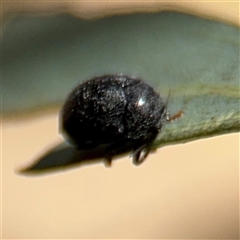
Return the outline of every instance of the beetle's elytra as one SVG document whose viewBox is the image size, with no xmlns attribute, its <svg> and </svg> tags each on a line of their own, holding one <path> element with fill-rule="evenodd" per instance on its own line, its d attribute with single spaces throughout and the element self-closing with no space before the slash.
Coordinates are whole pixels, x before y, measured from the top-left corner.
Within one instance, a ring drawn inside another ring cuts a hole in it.
<svg viewBox="0 0 240 240">
<path fill-rule="evenodd" d="M 166 109 L 166 104 L 160 96 L 153 88 L 139 79 L 125 75 L 103 75 L 105 76 L 96 77 L 85 82 L 77 86 L 69 95 L 63 107 L 61 114 L 61 128 L 65 137 L 79 149 L 82 150 L 93 149 L 104 144 L 107 162 L 111 164 L 112 157 L 121 149 L 127 149 L 133 151 L 133 162 L 138 165 L 145 160 L 149 152 L 149 147 L 152 142 L 160 131 L 164 122 L 169 119 Z"/>
</svg>

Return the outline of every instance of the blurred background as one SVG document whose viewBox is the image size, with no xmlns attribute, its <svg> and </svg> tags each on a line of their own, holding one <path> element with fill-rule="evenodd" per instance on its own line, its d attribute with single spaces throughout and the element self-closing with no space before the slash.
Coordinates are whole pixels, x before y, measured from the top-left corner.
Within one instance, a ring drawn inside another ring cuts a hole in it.
<svg viewBox="0 0 240 240">
<path fill-rule="evenodd" d="M 131 159 L 127 157 L 114 161 L 111 168 L 107 168 L 101 163 L 89 166 L 68 169 L 42 175 L 29 176 L 19 174 L 18 170 L 48 150 L 62 139 L 58 131 L 58 116 L 59 108 L 57 105 L 54 109 L 42 110 L 35 114 L 7 117 L 2 120 L 2 239 L 67 238 L 155 238 L 162 239 L 166 238 L 183 239 L 207 238 L 238 239 L 239 233 L 239 133 L 229 134 L 179 145 L 165 147 L 150 155 L 144 164 L 138 167 L 132 165 Z M 162 11 L 167 10 L 182 12 L 220 21 L 239 26 L 239 2 L 228 3 L 190 2 L 159 3 L 135 2 L 128 3 L 120 2 L 45 2 L 37 1 L 35 2 L 2 2 L 3 34 L 13 19 L 20 15 L 28 16 L 30 22 L 32 16 L 46 16 L 66 13 L 86 19 L 121 13 Z"/>
</svg>

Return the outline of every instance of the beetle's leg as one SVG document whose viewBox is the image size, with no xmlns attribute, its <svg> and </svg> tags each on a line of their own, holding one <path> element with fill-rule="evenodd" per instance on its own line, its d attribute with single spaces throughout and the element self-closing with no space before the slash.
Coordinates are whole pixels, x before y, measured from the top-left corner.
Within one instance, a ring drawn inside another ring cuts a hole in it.
<svg viewBox="0 0 240 240">
<path fill-rule="evenodd" d="M 110 145 L 105 149 L 105 164 L 107 167 L 111 167 L 112 161 L 112 157 L 124 151 L 122 150 L 124 142 L 122 141 L 119 142 L 117 142 Z"/>
<path fill-rule="evenodd" d="M 168 114 L 167 118 L 165 119 L 170 122 L 171 122 L 182 117 L 183 115 L 183 110 L 178 111 L 176 114 L 175 114 L 171 116 Z"/>
<path fill-rule="evenodd" d="M 147 145 L 144 145 L 140 147 L 135 150 L 132 155 L 133 157 L 133 163 L 136 165 L 140 165 L 147 157 L 150 151 L 150 149 L 145 146 Z"/>
<path fill-rule="evenodd" d="M 108 154 L 104 160 L 105 166 L 107 167 L 111 167 L 112 163 L 112 157 L 109 155 Z"/>
</svg>

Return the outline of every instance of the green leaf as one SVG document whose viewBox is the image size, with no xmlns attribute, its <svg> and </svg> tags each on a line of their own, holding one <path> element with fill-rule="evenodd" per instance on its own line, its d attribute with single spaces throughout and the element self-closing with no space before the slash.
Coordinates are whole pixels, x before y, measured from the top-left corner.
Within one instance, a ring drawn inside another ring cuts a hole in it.
<svg viewBox="0 0 240 240">
<path fill-rule="evenodd" d="M 38 17 L 33 18 L 21 17 L 12 21 L 5 30 L 2 42 L 2 70 L 3 82 L 2 87 L 4 116 L 13 113 L 46 108 L 62 104 L 71 89 L 81 82 L 96 75 L 111 73 L 121 73 L 140 77 L 153 86 L 165 99 L 171 89 L 168 110 L 172 115 L 183 110 L 183 117 L 166 125 L 152 145 L 153 149 L 163 145 L 188 141 L 209 136 L 238 131 L 240 127 L 239 66 L 239 28 L 222 23 L 183 14 L 166 12 L 165 13 L 123 15 L 94 20 L 83 20 L 68 16 Z"/>
</svg>

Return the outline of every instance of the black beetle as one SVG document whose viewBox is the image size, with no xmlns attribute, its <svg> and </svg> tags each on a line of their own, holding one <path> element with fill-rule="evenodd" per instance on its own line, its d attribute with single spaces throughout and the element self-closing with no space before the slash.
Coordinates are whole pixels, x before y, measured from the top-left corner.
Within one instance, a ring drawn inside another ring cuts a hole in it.
<svg viewBox="0 0 240 240">
<path fill-rule="evenodd" d="M 149 146 L 156 137 L 160 131 L 164 122 L 170 120 L 169 116 L 166 110 L 166 103 L 153 88 L 139 79 L 125 75 L 104 75 L 89 80 L 77 86 L 69 95 L 63 107 L 61 114 L 61 128 L 66 138 L 80 150 L 86 150 L 93 149 L 102 145 L 104 146 L 105 158 L 110 166 L 112 157 L 125 149 L 133 151 L 133 163 L 138 164 L 142 163 L 146 158 L 150 150 Z"/>
</svg>

